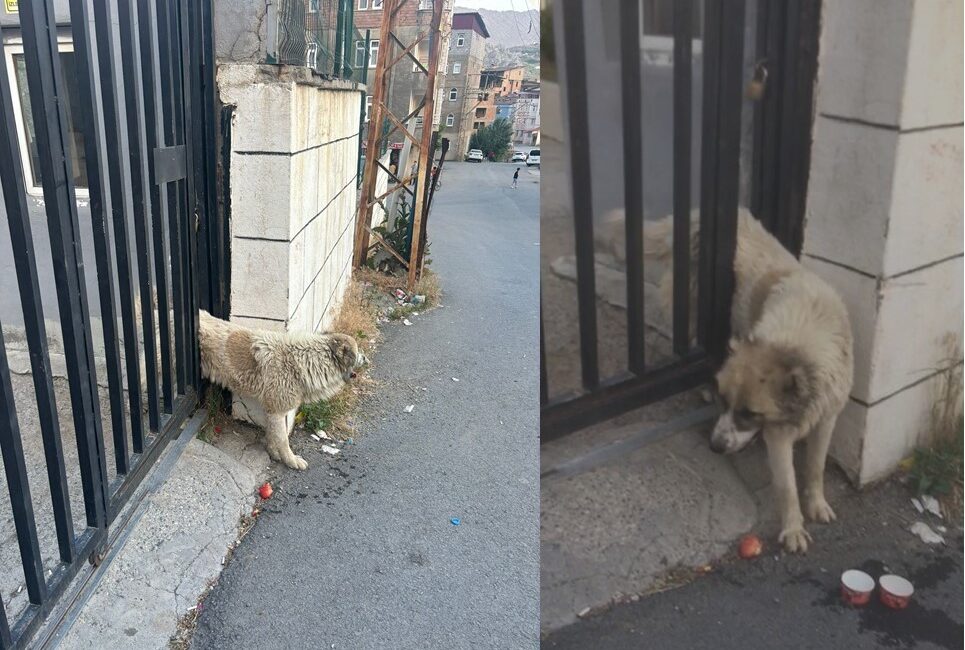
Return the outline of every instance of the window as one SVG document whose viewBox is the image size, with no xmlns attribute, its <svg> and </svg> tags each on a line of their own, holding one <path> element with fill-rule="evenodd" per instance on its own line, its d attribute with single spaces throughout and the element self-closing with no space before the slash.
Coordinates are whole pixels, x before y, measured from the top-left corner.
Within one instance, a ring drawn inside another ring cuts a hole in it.
<svg viewBox="0 0 965 650">
<path fill-rule="evenodd" d="M 452 73 L 455 74 L 460 74 L 461 70 L 461 62 L 454 62 L 453 64 Z"/>
<path fill-rule="evenodd" d="M 355 67 L 359 69 L 363 68 L 365 64 L 365 40 L 356 40 L 355 63 Z M 373 70 L 376 66 L 379 48 L 379 40 L 373 38 L 369 43 L 369 68 Z"/>
<path fill-rule="evenodd" d="M 366 10 L 370 9 L 375 10 L 379 10 L 382 8 L 383 0 L 359 0 L 358 5 L 358 10 Z"/>
<path fill-rule="evenodd" d="M 421 128 L 423 124 L 423 118 L 421 115 L 416 117 L 416 128 Z"/>
<path fill-rule="evenodd" d="M 318 13 L 320 9 L 320 0 L 309 0 L 308 5 L 308 9 L 309 13 Z"/>
<path fill-rule="evenodd" d="M 370 118 L 370 113 L 373 103 L 373 98 L 370 94 L 366 96 L 365 113 L 365 122 L 368 123 Z"/>
<path fill-rule="evenodd" d="M 433 0 L 419 0 L 419 10 L 431 10 L 433 7 Z"/>
<path fill-rule="evenodd" d="M 485 117 L 487 108 L 483 107 L 477 107 L 475 113 L 475 117 Z"/>
<path fill-rule="evenodd" d="M 25 59 L 22 46 L 14 44 L 4 46 L 9 76 L 15 86 L 12 90 L 13 106 L 20 144 L 20 148 L 24 155 L 24 172 L 28 193 L 37 194 L 42 193 L 42 183 L 39 164 L 39 154 L 30 99 L 27 84 Z M 88 196 L 87 191 L 88 184 L 84 138 L 72 116 L 78 109 L 79 96 L 77 82 L 78 76 L 74 62 L 73 45 L 62 43 L 59 46 L 59 55 L 62 68 L 66 97 L 65 108 L 70 146 L 68 151 L 72 174 L 72 180 L 79 196 Z"/>
<path fill-rule="evenodd" d="M 318 44 L 313 42 L 308 44 L 306 51 L 306 65 L 314 70 L 317 66 Z"/>
<path fill-rule="evenodd" d="M 465 42 L 465 38 L 464 34 L 458 34 L 457 36 L 457 40 L 456 44 L 458 48 L 464 46 Z"/>
<path fill-rule="evenodd" d="M 457 90 L 456 88 L 452 88 L 449 92 L 449 101 L 456 101 L 457 97 Z"/>
<path fill-rule="evenodd" d="M 447 115 L 446 122 L 446 126 L 451 128 L 454 124 L 454 114 L 451 113 Z"/>
<path fill-rule="evenodd" d="M 474 130 L 476 130 L 483 127 L 485 123 L 481 122 L 477 121 L 478 122 L 474 122 L 473 127 Z"/>
</svg>

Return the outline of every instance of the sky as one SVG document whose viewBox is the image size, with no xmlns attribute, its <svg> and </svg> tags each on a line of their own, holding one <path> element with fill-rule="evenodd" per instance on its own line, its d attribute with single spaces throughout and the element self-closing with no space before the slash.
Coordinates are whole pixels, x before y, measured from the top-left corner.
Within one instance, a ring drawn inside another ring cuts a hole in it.
<svg viewBox="0 0 965 650">
<path fill-rule="evenodd" d="M 525 11 L 527 8 L 535 10 L 539 7 L 539 0 L 454 0 L 454 6 L 463 7 L 473 9 L 510 10 Z"/>
</svg>

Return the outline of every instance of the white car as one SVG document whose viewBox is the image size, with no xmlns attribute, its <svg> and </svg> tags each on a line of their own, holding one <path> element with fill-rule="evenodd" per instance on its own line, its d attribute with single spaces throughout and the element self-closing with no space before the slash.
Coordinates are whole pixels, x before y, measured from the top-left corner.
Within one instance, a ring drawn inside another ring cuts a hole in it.
<svg viewBox="0 0 965 650">
<path fill-rule="evenodd" d="M 512 156 L 511 162 L 524 162 L 527 160 L 527 156 L 525 152 L 519 151 L 515 151 Z"/>
<path fill-rule="evenodd" d="M 534 149 L 530 151 L 526 161 L 527 166 L 540 166 L 540 149 Z"/>
<path fill-rule="evenodd" d="M 468 162 L 483 162 L 484 158 L 482 151 L 477 149 L 470 149 L 465 159 Z"/>
</svg>

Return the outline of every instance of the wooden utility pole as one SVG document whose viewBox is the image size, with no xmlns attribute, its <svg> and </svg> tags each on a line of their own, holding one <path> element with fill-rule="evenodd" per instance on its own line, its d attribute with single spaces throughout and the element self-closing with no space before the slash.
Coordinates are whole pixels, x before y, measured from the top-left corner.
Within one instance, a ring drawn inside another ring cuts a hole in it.
<svg viewBox="0 0 965 650">
<path fill-rule="evenodd" d="M 418 4 L 421 0 L 383 0 L 380 44 L 373 85 L 373 99 L 368 128 L 363 181 L 356 218 L 353 266 L 358 269 L 366 262 L 370 245 L 372 208 L 395 191 L 404 190 L 413 196 L 412 239 L 408 260 L 404 264 L 408 270 L 407 287 L 411 292 L 419 279 L 422 255 L 426 204 L 424 190 L 431 181 L 430 145 L 432 141 L 436 80 L 442 39 L 440 29 L 442 16 L 447 0 L 434 0 L 430 28 L 420 33 L 414 42 L 406 44 L 395 35 L 396 18 L 405 4 Z M 401 117 L 394 114 L 388 106 L 388 91 L 393 71 L 401 61 L 411 61 L 426 78 L 425 94 L 413 112 Z M 417 172 L 413 175 L 406 175 L 400 168 L 394 176 L 378 160 L 383 143 L 398 131 L 410 140 L 418 155 Z M 390 174 L 396 186 L 376 197 L 376 181 L 380 169 Z M 413 53 L 423 40 L 428 40 L 428 67 L 424 66 Z M 418 140 L 409 130 L 408 123 L 418 115 L 422 115 L 422 135 Z M 388 243 L 378 238 L 380 244 L 401 261 L 405 258 L 390 247 Z M 393 127 L 383 135 L 383 126 L 387 120 Z"/>
</svg>

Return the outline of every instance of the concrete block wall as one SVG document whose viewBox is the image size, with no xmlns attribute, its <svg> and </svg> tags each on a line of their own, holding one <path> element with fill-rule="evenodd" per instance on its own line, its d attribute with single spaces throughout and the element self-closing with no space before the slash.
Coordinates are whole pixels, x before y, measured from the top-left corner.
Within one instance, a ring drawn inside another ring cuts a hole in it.
<svg viewBox="0 0 965 650">
<path fill-rule="evenodd" d="M 218 84 L 222 103 L 234 106 L 231 143 L 231 320 L 248 326 L 283 331 L 324 331 L 331 323 L 351 275 L 354 218 L 357 205 L 357 175 L 359 136 L 359 116 L 362 87 L 352 82 L 322 80 L 307 69 L 242 63 L 219 65 Z M 236 410 L 245 413 L 246 405 Z"/>
<path fill-rule="evenodd" d="M 949 345 L 961 344 L 963 318 L 963 89 L 963 4 L 954 0 L 850 0 L 824 2 L 813 143 L 802 262 L 838 288 L 848 305 L 855 336 L 855 382 L 850 401 L 838 423 L 830 453 L 858 485 L 885 477 L 927 434 L 929 416 L 943 371 L 961 364 L 961 358 L 949 360 Z"/>
</svg>

